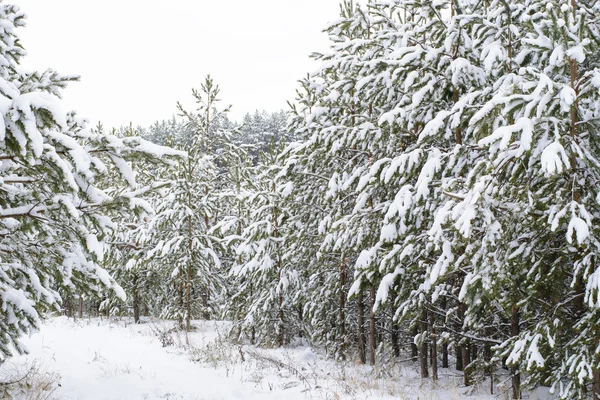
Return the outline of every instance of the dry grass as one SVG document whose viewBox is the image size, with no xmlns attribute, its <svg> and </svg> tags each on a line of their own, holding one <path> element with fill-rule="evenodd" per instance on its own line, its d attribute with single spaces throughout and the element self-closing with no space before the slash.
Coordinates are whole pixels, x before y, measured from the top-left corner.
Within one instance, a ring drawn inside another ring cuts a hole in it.
<svg viewBox="0 0 600 400">
<path fill-rule="evenodd" d="M 18 366 L 14 364 L 10 364 L 3 368 L 3 372 L 0 376 L 0 397 L 4 399 L 35 400 L 50 400 L 54 399 L 53 394 L 60 385 L 60 375 L 56 372 L 50 370 L 38 361 L 32 363 L 27 365 Z"/>
</svg>

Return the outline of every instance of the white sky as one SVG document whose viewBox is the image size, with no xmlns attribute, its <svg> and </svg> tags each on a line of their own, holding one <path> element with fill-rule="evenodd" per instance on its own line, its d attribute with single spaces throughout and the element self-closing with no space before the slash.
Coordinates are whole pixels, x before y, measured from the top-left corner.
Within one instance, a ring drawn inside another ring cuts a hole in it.
<svg viewBox="0 0 600 400">
<path fill-rule="evenodd" d="M 20 29 L 20 37 L 28 55 L 22 64 L 31 69 L 53 68 L 62 74 L 81 74 L 81 82 L 71 84 L 64 93 L 64 105 L 95 123 L 100 120 L 107 127 L 130 124 L 146 126 L 157 120 L 170 118 L 176 111 L 176 102 L 180 101 L 187 106 L 192 107 L 191 87 L 198 88 L 209 72 L 220 86 L 222 103 L 233 104 L 231 119 L 238 119 L 255 109 L 273 111 L 287 108 L 286 100 L 293 100 L 298 80 L 317 67 L 307 56 L 314 51 L 323 51 L 328 47 L 326 35 L 321 32 L 328 22 L 338 18 L 339 0 L 68 0 L 4 0 L 19 5 L 28 16 L 27 27 Z"/>
</svg>

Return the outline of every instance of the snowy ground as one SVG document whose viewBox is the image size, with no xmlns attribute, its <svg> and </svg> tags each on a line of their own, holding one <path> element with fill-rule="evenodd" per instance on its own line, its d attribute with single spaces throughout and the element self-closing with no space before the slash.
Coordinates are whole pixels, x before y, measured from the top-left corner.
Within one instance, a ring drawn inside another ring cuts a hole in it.
<svg viewBox="0 0 600 400">
<path fill-rule="evenodd" d="M 69 320 L 64 317 L 49 319 L 41 330 L 25 341 L 31 354 L 14 358 L 0 366 L 0 381 L 12 381 L 21 377 L 33 367 L 36 372 L 25 378 L 36 393 L 16 396 L 23 399 L 217 399 L 393 399 L 466 399 L 489 400 L 506 397 L 485 395 L 485 388 L 476 390 L 477 395 L 468 396 L 459 385 L 460 378 L 448 371 L 441 369 L 442 379 L 434 388 L 429 381 L 423 382 L 418 378 L 415 366 L 402 364 L 386 369 L 368 367 L 352 363 L 340 364 L 326 359 L 309 347 L 267 350 L 235 345 L 222 339 L 223 323 L 195 322 L 198 329 L 186 338 L 184 334 L 170 331 L 171 323 L 158 321 L 135 325 L 128 320 L 110 321 L 97 319 Z"/>
</svg>

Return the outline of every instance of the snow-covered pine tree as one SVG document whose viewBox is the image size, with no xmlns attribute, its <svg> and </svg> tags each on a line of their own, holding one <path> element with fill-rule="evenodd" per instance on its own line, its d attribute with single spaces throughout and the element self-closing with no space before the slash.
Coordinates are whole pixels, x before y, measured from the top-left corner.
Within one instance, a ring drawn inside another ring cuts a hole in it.
<svg viewBox="0 0 600 400">
<path fill-rule="evenodd" d="M 291 188 L 288 184 L 281 185 L 280 170 L 276 162 L 277 155 L 281 150 L 272 145 L 270 151 L 263 155 L 266 163 L 258 168 L 262 169 L 253 179 L 253 191 L 246 204 L 250 207 L 249 224 L 242 230 L 240 243 L 236 247 L 236 257 L 231 273 L 236 278 L 238 291 L 232 300 L 233 304 L 240 304 L 239 298 L 248 300 L 243 314 L 239 314 L 234 322 L 236 331 L 259 344 L 274 344 L 282 346 L 288 343 L 297 333 L 298 312 L 295 306 L 295 295 L 300 287 L 296 263 L 288 243 L 293 228 L 289 223 L 290 213 L 286 199 Z"/>
<path fill-rule="evenodd" d="M 336 213 L 341 207 L 335 207 L 335 196 L 328 194 L 330 190 L 329 183 L 341 168 L 338 161 L 329 153 L 329 146 L 323 146 L 322 135 L 330 126 L 341 107 L 335 107 L 335 100 L 327 100 L 324 92 L 329 91 L 327 73 L 323 73 L 316 79 L 301 80 L 302 88 L 298 93 L 289 130 L 302 139 L 302 142 L 291 146 L 282 154 L 281 161 L 284 166 L 281 173 L 293 190 L 288 200 L 293 220 L 292 225 L 296 227 L 288 241 L 289 249 L 297 260 L 303 283 L 300 287 L 304 328 L 311 341 L 324 346 L 327 351 L 339 358 L 345 358 L 352 341 L 346 297 L 352 271 L 350 262 L 343 259 L 338 249 L 334 249 L 328 244 L 327 249 L 321 253 L 321 247 L 332 219 L 332 213 Z M 318 109 L 322 112 L 317 116 L 311 112 Z M 316 100 L 319 95 L 323 96 L 320 101 Z"/>
<path fill-rule="evenodd" d="M 464 133 L 489 151 L 487 158 L 471 176 L 468 193 L 451 209 L 455 216 L 464 215 L 457 225 L 480 227 L 464 234 L 472 240 L 476 230 L 483 232 L 483 245 L 475 256 L 474 269 L 463 285 L 466 301 L 474 306 L 496 299 L 504 310 L 504 318 L 511 326 L 511 334 L 503 336 L 498 351 L 513 368 L 513 398 L 520 398 L 519 370 L 527 372 L 525 383 L 531 385 L 550 384 L 563 398 L 598 397 L 600 390 L 596 323 L 598 316 L 596 265 L 598 203 L 597 196 L 598 152 L 593 133 L 597 131 L 598 95 L 598 68 L 588 56 L 594 57 L 599 45 L 598 26 L 593 14 L 600 8 L 598 2 L 563 1 L 545 2 L 531 0 L 524 2 L 493 2 L 488 5 L 488 18 L 495 17 L 496 37 L 505 43 L 506 52 L 498 50 L 485 69 L 496 79 L 486 100 L 481 102 Z M 506 21 L 507 29 L 500 29 L 500 21 Z"/>
<path fill-rule="evenodd" d="M 0 294 L 2 305 L 0 309 L 0 360 L 4 360 L 15 351 L 24 351 L 17 338 L 38 326 L 45 311 L 60 309 L 61 298 L 58 291 L 67 288 L 73 292 L 94 293 L 108 286 L 122 294 L 122 290 L 100 265 L 104 256 L 103 240 L 115 226 L 113 218 L 129 218 L 133 214 L 141 216 L 151 211 L 149 204 L 141 198 L 149 188 L 136 188 L 128 160 L 150 155 L 159 156 L 176 153 L 137 138 L 121 138 L 85 129 L 85 123 L 73 114 L 61 111 L 60 90 L 77 77 L 63 76 L 51 70 L 43 72 L 25 72 L 18 64 L 24 53 L 15 31 L 24 24 L 24 14 L 14 5 L 0 4 L 0 37 L 4 44 L 0 50 L 0 97 L 2 105 L 0 123 L 0 172 L 2 195 L 0 199 L 0 270 Z M 125 180 L 130 185 L 118 191 L 110 190 L 112 183 L 105 180 L 111 170 L 119 171 L 119 179 Z"/>
<path fill-rule="evenodd" d="M 104 296 L 108 298 L 106 306 L 110 310 L 110 314 L 133 315 L 134 321 L 138 323 L 142 314 L 157 316 L 161 314 L 162 310 L 168 303 L 169 294 L 168 281 L 164 275 L 159 263 L 153 263 L 147 255 L 152 249 L 152 243 L 148 236 L 148 225 L 154 216 L 153 213 L 141 219 L 122 220 L 118 222 L 118 228 L 110 238 L 107 256 L 104 263 L 106 268 L 126 293 L 127 299 L 124 303 L 122 299 L 108 293 Z M 155 189 L 147 198 L 148 202 L 154 207 L 168 194 L 173 183 L 170 175 L 176 162 L 172 160 L 149 160 L 144 162 L 140 162 L 133 166 L 138 187 L 150 186 Z M 140 136 L 141 130 L 131 128 L 120 130 L 120 136 L 131 137 Z M 160 140 L 162 144 L 172 145 L 174 135 L 170 135 Z"/>
<path fill-rule="evenodd" d="M 223 132 L 216 128 L 218 121 L 222 120 L 227 109 L 221 110 L 217 108 L 219 100 L 219 88 L 208 75 L 200 91 L 192 90 L 198 108 L 193 112 L 186 111 L 179 105 L 180 112 L 196 135 L 191 146 L 187 149 L 189 156 L 172 171 L 175 178 L 171 189 L 168 194 L 157 207 L 157 214 L 148 227 L 148 236 L 154 244 L 154 248 L 148 255 L 157 263 L 161 264 L 165 272 L 171 277 L 172 295 L 170 307 L 165 310 L 164 315 L 178 320 L 189 332 L 192 318 L 202 316 L 207 319 L 211 313 L 209 299 L 221 290 L 220 260 L 216 250 L 217 240 L 213 231 L 218 218 L 218 208 L 219 153 L 222 148 Z"/>
<path fill-rule="evenodd" d="M 257 146 L 252 144 L 235 144 L 245 141 L 239 137 L 239 132 L 233 132 L 232 139 L 229 143 L 224 143 L 224 147 L 220 162 L 222 164 L 219 195 L 219 202 L 220 216 L 214 228 L 215 234 L 220 238 L 219 249 L 225 283 L 221 295 L 220 314 L 226 319 L 236 321 L 243 319 L 247 312 L 249 301 L 242 289 L 244 277 L 236 277 L 231 271 L 242 261 L 236 247 L 243 238 L 242 234 L 244 230 L 251 222 L 251 199 L 257 188 L 255 183 L 257 172 L 252 154 L 257 150 Z M 236 330 L 237 326 L 234 323 L 232 335 L 239 337 L 243 336 L 243 332 Z"/>
<path fill-rule="evenodd" d="M 297 232 L 294 249 L 304 263 L 301 270 L 307 285 L 303 286 L 304 309 L 313 340 L 322 343 L 339 357 L 344 357 L 353 342 L 358 344 L 359 358 L 365 362 L 366 344 L 364 294 L 362 290 L 354 301 L 348 302 L 346 298 L 353 273 L 353 265 L 360 251 L 370 239 L 377 227 L 363 219 L 361 229 L 365 235 L 357 235 L 348 228 L 348 215 L 352 213 L 357 194 L 353 192 L 356 176 L 370 161 L 368 142 L 372 125 L 370 119 L 372 107 L 357 96 L 357 74 L 362 55 L 369 52 L 368 39 L 371 23 L 364 10 L 348 0 L 341 5 L 341 18 L 327 29 L 332 45 L 330 53 L 313 55 L 324 65 L 319 71 L 302 82 L 303 88 L 299 95 L 291 129 L 305 141 L 288 152 L 285 170 L 294 187 L 294 216 L 301 227 Z M 375 318 L 373 314 L 370 325 L 374 328 Z M 375 354 L 371 351 L 372 361 Z"/>
<path fill-rule="evenodd" d="M 251 155 L 256 165 L 258 161 L 260 153 L 268 151 L 270 145 L 277 144 L 281 141 L 290 141 L 290 138 L 286 137 L 287 117 L 284 111 L 269 113 L 265 111 L 259 112 L 258 110 L 251 114 L 246 114 L 243 118 L 239 130 L 240 134 L 237 139 L 239 139 L 239 144 L 249 145 L 252 146 Z"/>
</svg>

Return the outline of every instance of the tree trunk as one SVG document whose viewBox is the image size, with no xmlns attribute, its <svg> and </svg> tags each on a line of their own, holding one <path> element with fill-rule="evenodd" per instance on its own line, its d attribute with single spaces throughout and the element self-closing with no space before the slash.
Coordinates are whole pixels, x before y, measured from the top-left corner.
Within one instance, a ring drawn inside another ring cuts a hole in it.
<svg viewBox="0 0 600 400">
<path fill-rule="evenodd" d="M 430 315 L 431 347 L 431 356 L 432 376 L 432 380 L 437 381 L 438 379 L 437 344 L 437 339 L 435 323 L 435 316 L 434 312 L 430 311 Z"/>
<path fill-rule="evenodd" d="M 468 341 L 466 344 L 462 346 L 462 354 L 464 385 L 466 386 L 470 386 L 471 384 L 471 373 L 470 362 L 471 364 L 470 355 L 471 355 L 470 350 L 470 345 Z"/>
<path fill-rule="evenodd" d="M 179 305 L 178 316 L 179 329 L 183 329 L 184 325 L 183 320 L 183 313 L 184 307 L 183 292 L 184 294 L 183 286 L 184 282 L 183 281 L 183 277 L 181 271 L 179 273 L 180 277 L 177 289 L 178 293 L 178 301 Z"/>
<path fill-rule="evenodd" d="M 457 354 L 457 359 L 462 357 L 462 366 L 464 382 L 464 386 L 470 386 L 471 384 L 470 374 L 471 372 L 469 368 L 470 360 L 470 346 L 468 341 L 465 341 L 460 347 L 460 355 Z M 459 314 L 459 318 L 461 322 L 461 328 L 464 321 L 465 316 L 466 312 L 466 304 L 460 303 L 458 308 Z"/>
<path fill-rule="evenodd" d="M 448 344 L 446 340 L 444 340 L 444 341 L 442 344 L 442 358 L 441 356 L 442 362 L 442 368 L 449 368 L 449 358 L 448 354 L 449 352 L 449 348 Z"/>
<path fill-rule="evenodd" d="M 135 277 L 133 283 L 133 305 L 134 321 L 136 324 L 140 322 L 140 313 L 139 300 L 137 284 L 137 277 Z"/>
<path fill-rule="evenodd" d="M 447 339 L 444 339 L 444 341 L 442 345 L 442 368 L 447 368 L 449 367 L 448 358 L 448 343 Z M 447 301 L 446 297 L 442 297 L 442 301 L 441 306 L 445 313 L 446 312 L 447 306 Z"/>
<path fill-rule="evenodd" d="M 80 293 L 79 298 L 79 315 L 80 319 L 83 318 L 83 313 L 84 303 L 82 295 Z"/>
<path fill-rule="evenodd" d="M 279 295 L 279 299 L 278 324 L 278 344 L 281 348 L 285 343 L 284 326 L 284 321 L 283 300 L 283 295 L 281 292 Z M 279 282 L 280 280 L 280 273 L 279 271 Z"/>
<path fill-rule="evenodd" d="M 256 330 L 254 326 L 254 324 L 251 329 L 251 344 L 254 345 L 256 341 Z M 253 288 L 252 284 L 250 284 L 250 299 L 253 299 L 254 297 Z"/>
<path fill-rule="evenodd" d="M 375 365 L 376 340 L 376 322 L 374 308 L 375 302 L 376 290 L 375 286 L 371 286 L 370 291 L 370 332 L 369 336 L 370 340 L 370 365 Z"/>
<path fill-rule="evenodd" d="M 487 342 L 484 347 L 484 356 L 485 362 L 489 365 L 487 369 L 487 372 L 490 379 L 490 394 L 493 395 L 494 393 L 494 373 L 493 366 L 491 363 L 492 353 L 491 349 L 491 345 Z"/>
<path fill-rule="evenodd" d="M 416 337 L 418 334 L 418 329 L 419 329 L 417 324 L 416 323 L 412 330 L 411 334 L 412 334 L 411 351 L 411 357 L 412 361 L 417 361 L 418 357 L 418 347 L 414 341 Z"/>
<path fill-rule="evenodd" d="M 455 345 L 456 359 L 456 370 L 460 371 L 464 371 L 465 364 L 464 363 L 463 354 L 464 346 L 461 342 L 461 338 L 460 334 L 457 334 L 455 339 L 456 343 Z M 462 332 L 462 327 L 464 319 L 464 310 L 463 305 L 461 302 L 458 306 L 457 313 L 458 321 L 456 325 L 456 332 Z"/>
<path fill-rule="evenodd" d="M 283 293 L 280 289 L 278 297 L 278 323 L 277 342 L 280 347 L 284 345 L 284 315 L 283 304 L 284 302 Z M 277 285 L 279 286 L 281 282 L 282 277 L 281 272 L 282 268 L 280 252 L 279 245 L 279 241 L 276 241 L 277 259 L 276 263 L 277 273 Z M 278 209 L 276 205 L 273 209 L 273 224 L 274 236 L 277 240 L 280 237 L 278 223 Z M 277 189 L 274 182 L 272 187 L 273 193 L 276 193 Z"/>
<path fill-rule="evenodd" d="M 189 332 L 191 331 L 191 313 L 192 315 L 191 308 L 191 272 L 189 267 L 188 269 L 187 275 L 186 290 L 186 316 L 185 320 L 186 326 L 186 331 Z"/>
<path fill-rule="evenodd" d="M 346 294 L 345 290 L 346 280 L 346 268 L 345 261 L 342 259 L 340 263 L 339 282 L 340 287 L 339 302 L 339 337 L 340 343 L 338 353 L 340 358 L 345 359 L 345 346 L 346 342 L 345 321 L 345 310 Z"/>
<path fill-rule="evenodd" d="M 593 376 L 593 381 L 592 388 L 593 396 L 594 400 L 600 400 L 600 369 L 596 367 L 597 368 L 593 368 L 592 372 Z"/>
<path fill-rule="evenodd" d="M 300 327 L 298 334 L 300 338 L 303 338 L 305 336 L 304 333 L 304 318 L 303 309 L 302 305 L 298 305 L 297 311 L 298 313 L 298 319 Z"/>
<path fill-rule="evenodd" d="M 359 329 L 358 345 L 359 357 L 362 364 L 366 364 L 366 339 L 365 330 L 364 323 L 365 325 L 364 306 L 364 300 L 362 292 L 357 296 L 358 316 L 358 331 Z"/>
<path fill-rule="evenodd" d="M 399 337 L 399 327 L 394 318 L 393 306 L 392 306 L 390 302 L 391 316 L 391 344 L 393 351 L 394 355 L 396 358 L 400 356 Z"/>
<path fill-rule="evenodd" d="M 462 346 L 458 344 L 458 340 L 455 346 L 456 360 L 456 370 L 458 371 L 462 371 L 464 370 L 462 352 Z"/>
<path fill-rule="evenodd" d="M 512 382 L 512 397 L 516 400 L 521 399 L 521 379 L 518 365 L 511 366 Z M 520 320 L 519 309 L 514 305 L 512 309 L 511 326 L 511 336 L 514 337 L 518 336 L 520 332 L 520 326 L 519 328 Z"/>
<path fill-rule="evenodd" d="M 211 316 L 208 299 L 209 301 L 209 298 L 208 291 L 204 288 L 201 295 L 202 300 L 203 310 L 203 319 L 206 320 L 211 320 Z"/>
<path fill-rule="evenodd" d="M 70 296 L 66 296 L 64 303 L 64 309 L 65 313 L 68 318 L 72 317 L 72 313 L 71 296 L 69 295 Z"/>
<path fill-rule="evenodd" d="M 462 145 L 462 131 L 460 126 L 457 126 L 455 133 L 455 141 L 457 145 Z M 453 85 L 453 102 L 456 104 L 459 100 L 459 93 L 457 87 Z M 452 60 L 456 60 L 458 53 L 459 44 L 457 43 L 452 52 Z M 455 8 L 454 1 L 450 1 L 450 7 L 451 15 L 454 16 L 456 12 Z"/>
<path fill-rule="evenodd" d="M 427 312 L 423 311 L 420 322 L 421 326 L 421 343 L 419 356 L 420 360 L 420 366 L 421 378 L 429 378 L 428 361 L 428 355 L 427 332 Z"/>
</svg>

